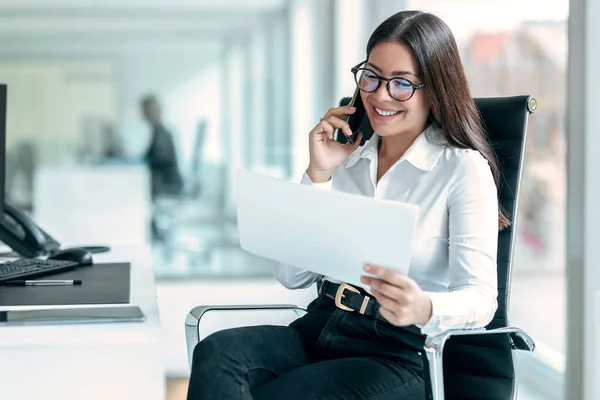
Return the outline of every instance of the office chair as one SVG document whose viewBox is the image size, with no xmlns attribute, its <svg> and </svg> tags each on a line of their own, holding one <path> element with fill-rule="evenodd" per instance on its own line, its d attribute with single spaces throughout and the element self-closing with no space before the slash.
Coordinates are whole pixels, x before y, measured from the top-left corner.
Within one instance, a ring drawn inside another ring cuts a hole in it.
<svg viewBox="0 0 600 400">
<path fill-rule="evenodd" d="M 474 399 L 499 400 L 516 399 L 517 388 L 512 349 L 534 351 L 535 345 L 527 333 L 518 328 L 510 327 L 508 312 L 518 196 L 521 179 L 528 117 L 537 107 L 535 98 L 527 96 L 475 99 L 489 141 L 496 154 L 502 175 L 499 193 L 500 203 L 512 225 L 499 232 L 497 256 L 498 308 L 492 320 L 484 329 L 454 329 L 426 339 L 424 348 L 427 360 L 431 395 L 434 400 L 453 399 Z M 200 306 L 191 310 L 186 319 L 186 337 L 190 364 L 194 348 L 199 339 L 201 318 L 209 311 L 240 310 L 291 310 L 301 315 L 305 312 L 302 308 L 292 305 L 246 305 L 242 306 Z M 374 131 L 363 121 L 362 129 L 366 141 Z M 350 99 L 346 98 L 341 101 L 342 105 L 347 104 Z"/>
</svg>

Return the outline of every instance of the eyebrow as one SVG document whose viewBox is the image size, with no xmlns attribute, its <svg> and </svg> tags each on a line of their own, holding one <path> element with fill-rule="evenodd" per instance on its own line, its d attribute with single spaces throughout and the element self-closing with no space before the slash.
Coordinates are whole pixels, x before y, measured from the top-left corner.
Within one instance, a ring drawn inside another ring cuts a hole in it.
<svg viewBox="0 0 600 400">
<path fill-rule="evenodd" d="M 395 76 L 404 75 L 411 75 L 415 77 L 417 77 L 418 76 L 414 73 L 410 71 L 403 71 L 399 70 L 401 71 L 393 71 L 391 75 Z M 369 62 L 365 64 L 369 66 L 370 66 L 378 72 L 383 74 L 383 70 L 377 66 Z"/>
</svg>

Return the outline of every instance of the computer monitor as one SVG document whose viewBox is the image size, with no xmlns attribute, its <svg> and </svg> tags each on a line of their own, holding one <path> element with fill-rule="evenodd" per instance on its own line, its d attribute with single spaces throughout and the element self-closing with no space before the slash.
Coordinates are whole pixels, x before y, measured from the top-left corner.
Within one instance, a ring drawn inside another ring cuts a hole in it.
<svg viewBox="0 0 600 400">
<path fill-rule="evenodd" d="M 5 184 L 6 154 L 6 121 L 7 99 L 7 86 L 0 83 L 0 221 L 4 219 Z"/>
</svg>

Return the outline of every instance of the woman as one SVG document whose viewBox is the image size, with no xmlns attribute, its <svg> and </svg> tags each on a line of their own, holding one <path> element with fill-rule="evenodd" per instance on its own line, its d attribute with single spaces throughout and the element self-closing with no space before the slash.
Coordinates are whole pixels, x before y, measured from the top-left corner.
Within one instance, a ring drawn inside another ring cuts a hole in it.
<svg viewBox="0 0 600 400">
<path fill-rule="evenodd" d="M 367 115 L 376 134 L 360 148 L 333 140 L 334 129 L 339 128 L 347 135 L 352 134 L 343 118 L 356 110 L 348 106 L 330 109 L 309 135 L 310 163 L 303 178 L 303 183 L 364 195 L 413 203 L 420 207 L 409 277 L 374 265 L 366 265 L 362 281 L 370 291 L 347 286 L 311 272 L 284 265 L 275 266 L 275 276 L 287 288 L 304 288 L 320 281 L 319 297 L 309 305 L 307 314 L 287 327 L 264 326 L 240 328 L 219 332 L 202 341 L 195 349 L 188 399 L 422 399 L 425 395 L 424 365 L 422 351 L 425 335 L 433 335 L 452 328 L 483 327 L 491 320 L 497 307 L 496 254 L 498 228 L 506 226 L 507 220 L 498 209 L 496 184 L 498 171 L 491 151 L 483 135 L 481 123 L 469 90 L 455 41 L 448 27 L 437 17 L 421 12 L 407 11 L 393 15 L 375 30 L 367 44 L 367 60 L 353 69 Z M 368 246 L 368 232 L 357 232 L 357 236 Z"/>
</svg>

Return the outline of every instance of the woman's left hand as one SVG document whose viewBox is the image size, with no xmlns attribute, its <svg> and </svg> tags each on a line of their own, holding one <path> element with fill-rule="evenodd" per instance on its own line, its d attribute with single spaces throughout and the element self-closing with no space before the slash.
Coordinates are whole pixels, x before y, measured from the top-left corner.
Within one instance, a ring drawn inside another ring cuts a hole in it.
<svg viewBox="0 0 600 400">
<path fill-rule="evenodd" d="M 361 282 L 370 286 L 371 292 L 381 306 L 379 312 L 387 321 L 396 326 L 406 326 L 415 324 L 424 325 L 431 319 L 432 305 L 430 299 L 421 289 L 415 281 L 408 277 L 392 270 L 368 264 L 364 266 L 364 270 L 375 276 L 361 276 Z"/>
</svg>

